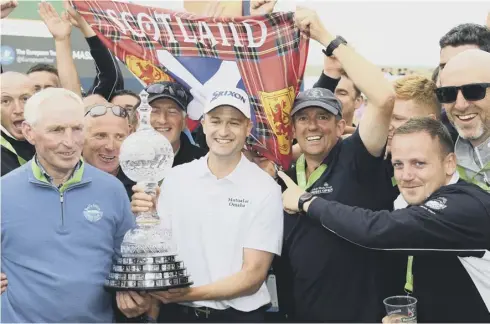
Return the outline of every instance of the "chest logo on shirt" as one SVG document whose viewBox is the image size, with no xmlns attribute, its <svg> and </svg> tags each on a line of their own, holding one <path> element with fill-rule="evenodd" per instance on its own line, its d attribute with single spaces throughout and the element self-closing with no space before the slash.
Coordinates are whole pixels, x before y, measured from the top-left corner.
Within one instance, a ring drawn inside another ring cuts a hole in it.
<svg viewBox="0 0 490 324">
<path fill-rule="evenodd" d="M 425 203 L 425 206 L 433 210 L 442 210 L 446 208 L 447 207 L 446 202 L 447 204 L 447 199 L 443 197 L 441 197 L 434 199 L 430 200 Z"/>
<path fill-rule="evenodd" d="M 98 221 L 102 218 L 103 214 L 102 210 L 100 208 L 97 204 L 90 204 L 84 209 L 83 213 L 86 219 L 91 222 L 94 223 Z"/>
<path fill-rule="evenodd" d="M 314 195 L 328 194 L 332 192 L 333 192 L 333 187 L 326 182 L 321 186 L 319 187 L 312 188 L 310 192 Z"/>
<path fill-rule="evenodd" d="M 228 204 L 230 207 L 239 208 L 244 208 L 249 204 L 249 200 L 241 198 L 228 198 Z"/>
</svg>

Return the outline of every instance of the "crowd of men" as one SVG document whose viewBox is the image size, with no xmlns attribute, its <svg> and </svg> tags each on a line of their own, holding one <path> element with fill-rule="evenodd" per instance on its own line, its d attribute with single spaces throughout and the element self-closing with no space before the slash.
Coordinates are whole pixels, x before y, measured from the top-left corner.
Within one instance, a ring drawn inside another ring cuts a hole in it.
<svg viewBox="0 0 490 324">
<path fill-rule="evenodd" d="M 175 154 L 173 166 L 163 182 L 156 200 L 126 176 L 118 164 L 122 141 L 138 128 L 139 95 L 125 89 L 117 62 L 84 19 L 65 1 L 67 13 L 60 17 L 47 1 L 40 4 L 40 15 L 56 41 L 57 67 L 38 64 L 25 73 L 1 71 L 1 322 L 390 322 L 383 304 L 385 297 L 408 294 L 416 297 L 418 322 L 490 322 L 490 67 L 490 27 L 476 24 L 457 25 L 440 39 L 440 63 L 431 79 L 413 73 L 391 82 L 381 69 L 358 54 L 343 37 L 332 35 L 314 10 L 297 8 L 294 20 L 300 31 L 325 48 L 324 69 L 314 87 L 297 94 L 291 113 L 295 142 L 291 169 L 277 172 L 272 162 L 244 148 L 252 127 L 249 95 L 239 88 L 222 88 L 207 100 L 201 125 L 193 134 L 186 129 L 186 109 L 192 97 L 182 85 L 170 81 L 147 85 L 152 127 L 168 139 Z M 191 287 L 165 291 L 109 293 L 103 286 L 126 232 L 135 226 L 135 214 L 156 208 L 164 221 L 171 219 L 173 236 L 194 283 Z M 70 37 L 72 26 L 80 28 L 87 40 L 98 71 L 92 89 L 82 92 L 71 54 Z M 17 1 L 2 1 L 2 19 L 17 6 Z M 362 101 L 361 93 L 369 101 L 359 121 L 353 118 Z M 275 1 L 254 1 L 255 10 L 265 5 L 271 11 Z"/>
</svg>

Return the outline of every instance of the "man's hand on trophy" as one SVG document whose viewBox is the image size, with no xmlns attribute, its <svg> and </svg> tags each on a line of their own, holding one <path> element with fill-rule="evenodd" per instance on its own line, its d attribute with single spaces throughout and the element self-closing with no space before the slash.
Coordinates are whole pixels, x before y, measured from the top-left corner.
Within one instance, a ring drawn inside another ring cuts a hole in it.
<svg viewBox="0 0 490 324">
<path fill-rule="evenodd" d="M 131 199 L 131 203 L 132 213 L 149 212 L 152 208 L 156 208 L 157 202 L 160 193 L 160 189 L 158 186 L 156 189 L 156 195 L 153 197 L 145 192 L 143 187 L 136 185 L 132 187 L 134 193 Z"/>
<path fill-rule="evenodd" d="M 167 291 L 151 292 L 150 295 L 159 300 L 164 304 L 175 303 L 181 302 L 192 301 L 190 297 L 191 288 L 187 287 L 188 288 L 182 288 L 170 289 Z"/>
<path fill-rule="evenodd" d="M 141 315 L 149 311 L 152 304 L 152 298 L 149 294 L 145 293 L 139 293 L 131 291 L 127 292 L 117 292 L 116 294 L 117 306 L 125 316 L 129 318 L 133 318 Z"/>
<path fill-rule="evenodd" d="M 1 273 L 0 278 L 0 289 L 1 287 L 0 294 L 1 294 L 6 291 L 8 283 L 7 278 L 7 276 L 3 273 Z"/>
</svg>

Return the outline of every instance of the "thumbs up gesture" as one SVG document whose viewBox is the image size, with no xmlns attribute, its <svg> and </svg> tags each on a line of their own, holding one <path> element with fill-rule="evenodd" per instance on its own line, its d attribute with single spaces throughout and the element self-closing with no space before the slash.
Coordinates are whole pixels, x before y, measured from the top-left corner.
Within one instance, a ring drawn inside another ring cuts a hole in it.
<svg viewBox="0 0 490 324">
<path fill-rule="evenodd" d="M 287 213 L 292 214 L 299 212 L 298 204 L 300 197 L 306 192 L 301 188 L 287 175 L 283 172 L 279 170 L 278 176 L 283 180 L 287 187 L 287 189 L 283 192 L 282 196 L 283 202 L 283 208 Z"/>
</svg>

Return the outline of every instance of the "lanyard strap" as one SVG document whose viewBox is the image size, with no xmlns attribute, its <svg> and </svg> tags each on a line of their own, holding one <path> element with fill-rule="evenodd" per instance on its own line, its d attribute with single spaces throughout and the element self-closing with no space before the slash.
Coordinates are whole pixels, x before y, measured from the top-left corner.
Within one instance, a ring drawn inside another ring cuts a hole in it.
<svg viewBox="0 0 490 324">
<path fill-rule="evenodd" d="M 21 166 L 27 162 L 26 160 L 19 156 L 14 148 L 11 143 L 6 140 L 3 136 L 1 136 L 0 143 L 0 144 L 15 155 L 16 155 L 17 158 Z"/>
<path fill-rule="evenodd" d="M 457 170 L 461 178 L 473 184 L 477 185 L 483 189 L 483 190 L 490 191 L 490 186 L 483 182 L 477 180 L 475 177 L 481 173 L 485 176 L 484 173 L 485 172 L 490 169 L 490 162 L 488 162 L 483 168 L 472 177 L 469 176 L 464 167 L 463 167 L 459 165 L 457 166 Z"/>
<path fill-rule="evenodd" d="M 413 293 L 413 274 L 412 270 L 413 262 L 413 256 L 409 256 L 408 258 L 406 274 L 406 279 L 405 288 L 404 286 L 405 292 L 407 292 L 409 294 Z"/>
<path fill-rule="evenodd" d="M 313 172 L 308 179 L 308 182 L 306 179 L 306 163 L 305 158 L 303 153 L 296 161 L 296 170 L 297 180 L 298 186 L 304 190 L 308 189 L 311 185 L 317 181 L 327 168 L 327 164 L 322 164 L 317 168 Z"/>
</svg>

